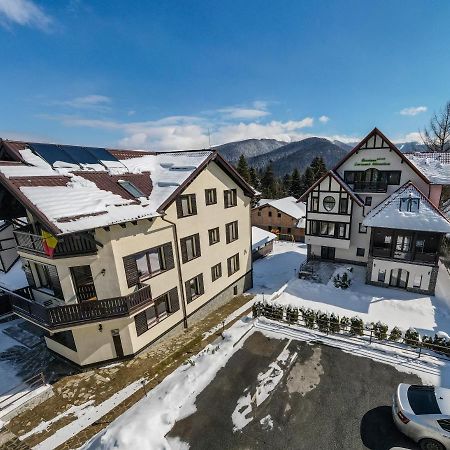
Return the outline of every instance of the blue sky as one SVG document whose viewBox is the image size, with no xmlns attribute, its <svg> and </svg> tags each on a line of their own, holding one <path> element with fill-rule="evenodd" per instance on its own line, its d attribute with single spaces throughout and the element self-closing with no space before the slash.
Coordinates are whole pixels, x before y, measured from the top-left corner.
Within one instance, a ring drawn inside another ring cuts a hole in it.
<svg viewBox="0 0 450 450">
<path fill-rule="evenodd" d="M 395 141 L 414 138 L 433 113 L 450 100 L 450 40 L 448 36 L 450 1 L 365 1 L 357 0 L 285 1 L 279 2 L 259 0 L 232 1 L 196 0 L 189 1 L 57 0 L 0 0 L 0 80 L 1 92 L 0 137 L 134 148 L 175 149 L 208 147 L 210 133 L 212 145 L 248 138 L 270 138 L 296 140 L 309 135 L 318 135 L 347 140 L 359 139 L 376 125 Z"/>
</svg>

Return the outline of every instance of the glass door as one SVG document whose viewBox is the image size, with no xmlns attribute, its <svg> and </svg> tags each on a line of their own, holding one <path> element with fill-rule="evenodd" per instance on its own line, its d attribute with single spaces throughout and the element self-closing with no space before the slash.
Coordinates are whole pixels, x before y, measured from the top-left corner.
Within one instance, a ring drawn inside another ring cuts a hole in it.
<svg viewBox="0 0 450 450">
<path fill-rule="evenodd" d="M 80 302 L 87 301 L 97 300 L 96 291 L 92 274 L 91 269 L 89 265 L 73 267 L 70 268 L 73 281 L 78 301 Z"/>
</svg>

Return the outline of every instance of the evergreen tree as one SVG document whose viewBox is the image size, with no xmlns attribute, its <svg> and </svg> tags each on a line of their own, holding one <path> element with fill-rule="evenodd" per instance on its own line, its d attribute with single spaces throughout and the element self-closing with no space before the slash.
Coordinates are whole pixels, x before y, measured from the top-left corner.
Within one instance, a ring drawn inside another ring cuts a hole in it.
<svg viewBox="0 0 450 450">
<path fill-rule="evenodd" d="M 303 192 L 303 187 L 301 179 L 299 172 L 297 168 L 295 168 L 292 173 L 291 179 L 290 194 L 294 197 L 298 199 Z"/>
<path fill-rule="evenodd" d="M 259 189 L 260 185 L 260 182 L 259 177 L 256 171 L 253 167 L 250 167 L 249 172 L 249 181 L 252 187 L 256 188 L 254 189 Z"/>
<path fill-rule="evenodd" d="M 281 188 L 282 188 L 283 197 L 292 195 L 291 194 L 291 183 L 292 183 L 290 174 L 285 174 L 282 180 L 282 184 Z"/>
<path fill-rule="evenodd" d="M 249 169 L 247 162 L 243 154 L 242 153 L 238 161 L 237 170 L 242 177 L 243 177 L 245 181 L 250 182 L 250 178 Z"/>
<path fill-rule="evenodd" d="M 269 163 L 266 168 L 261 179 L 261 190 L 264 198 L 275 198 L 277 188 L 276 185 L 276 181 L 273 172 L 271 163 Z"/>
<path fill-rule="evenodd" d="M 305 171 L 301 178 L 302 193 L 304 192 L 312 186 L 316 180 L 315 181 L 314 173 L 313 169 L 309 166 Z"/>
<path fill-rule="evenodd" d="M 321 178 L 327 171 L 324 161 L 322 157 L 323 156 L 318 156 L 313 159 L 313 160 L 310 166 L 313 172 L 314 182 Z"/>
</svg>

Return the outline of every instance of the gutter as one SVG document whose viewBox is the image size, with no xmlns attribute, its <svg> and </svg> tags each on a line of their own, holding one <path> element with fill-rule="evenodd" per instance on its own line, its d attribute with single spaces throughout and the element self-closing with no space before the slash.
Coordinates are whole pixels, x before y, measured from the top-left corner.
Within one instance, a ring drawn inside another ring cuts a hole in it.
<svg viewBox="0 0 450 450">
<path fill-rule="evenodd" d="M 167 219 L 163 216 L 160 216 L 162 220 L 170 224 L 173 230 L 174 239 L 175 243 L 175 247 L 177 262 L 177 266 L 179 279 L 181 283 L 181 295 L 183 315 L 183 324 L 184 328 L 188 328 L 186 305 L 184 290 L 184 285 L 181 268 L 181 261 L 180 254 L 178 237 L 177 233 L 176 224 Z"/>
</svg>

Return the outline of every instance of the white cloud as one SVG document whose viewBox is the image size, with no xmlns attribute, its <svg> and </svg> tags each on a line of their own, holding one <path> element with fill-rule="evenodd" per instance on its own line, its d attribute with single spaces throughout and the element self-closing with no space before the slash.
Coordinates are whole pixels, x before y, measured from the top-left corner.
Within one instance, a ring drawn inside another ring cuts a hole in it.
<svg viewBox="0 0 450 450">
<path fill-rule="evenodd" d="M 330 119 L 328 116 L 324 115 L 323 115 L 319 117 L 319 121 L 322 123 L 326 124 Z"/>
<path fill-rule="evenodd" d="M 31 0 L 0 0 L 0 23 L 7 27 L 11 24 L 16 24 L 24 26 L 33 26 L 44 30 L 48 30 L 53 21 L 51 17 L 47 15 L 44 11 Z"/>
<path fill-rule="evenodd" d="M 112 102 L 111 98 L 103 95 L 93 94 L 83 96 L 60 102 L 56 102 L 59 104 L 69 106 L 75 108 L 96 108 L 100 107 L 103 108 L 108 105 Z"/>
<path fill-rule="evenodd" d="M 401 115 L 411 116 L 415 116 L 423 112 L 425 112 L 427 111 L 427 107 L 425 106 L 420 106 L 416 107 L 410 107 L 402 109 L 400 112 Z"/>
<path fill-rule="evenodd" d="M 412 132 L 407 134 L 406 134 L 402 140 L 402 142 L 422 142 L 421 136 L 419 132 Z"/>
<path fill-rule="evenodd" d="M 264 117 L 270 114 L 269 112 L 261 109 L 247 108 L 225 108 L 217 111 L 223 113 L 225 119 L 254 119 Z"/>
</svg>

